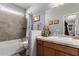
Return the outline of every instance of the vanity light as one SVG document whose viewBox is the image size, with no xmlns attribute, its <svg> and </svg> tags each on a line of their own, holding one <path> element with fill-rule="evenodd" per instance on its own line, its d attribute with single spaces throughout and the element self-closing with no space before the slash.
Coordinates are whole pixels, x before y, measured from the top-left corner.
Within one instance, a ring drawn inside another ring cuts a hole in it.
<svg viewBox="0 0 79 59">
<path fill-rule="evenodd" d="M 71 15 L 66 18 L 69 20 L 75 20 L 77 16 L 78 15 Z"/>
<path fill-rule="evenodd" d="M 0 9 L 3 11 L 9 12 L 13 14 L 20 15 L 22 16 L 23 14 L 17 11 L 15 11 L 9 8 L 7 8 L 4 6 L 0 5 Z"/>
</svg>

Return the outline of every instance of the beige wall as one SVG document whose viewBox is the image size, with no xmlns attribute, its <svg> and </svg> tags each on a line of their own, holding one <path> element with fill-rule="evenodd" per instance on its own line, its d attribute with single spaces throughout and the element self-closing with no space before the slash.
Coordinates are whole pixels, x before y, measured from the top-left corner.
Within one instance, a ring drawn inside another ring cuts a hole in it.
<svg viewBox="0 0 79 59">
<path fill-rule="evenodd" d="M 0 41 L 10 40 L 20 38 L 25 37 L 26 29 L 24 29 L 24 28 L 26 24 L 26 19 L 25 21 L 24 16 L 14 14 L 0 10 Z"/>
</svg>

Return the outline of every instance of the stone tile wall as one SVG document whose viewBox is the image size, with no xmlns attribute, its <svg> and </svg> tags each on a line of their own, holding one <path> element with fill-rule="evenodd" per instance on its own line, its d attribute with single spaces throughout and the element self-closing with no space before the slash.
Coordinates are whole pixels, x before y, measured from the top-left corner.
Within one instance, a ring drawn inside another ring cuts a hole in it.
<svg viewBox="0 0 79 59">
<path fill-rule="evenodd" d="M 21 38 L 25 37 L 26 32 L 25 25 L 27 24 L 25 18 L 24 20 L 24 16 L 18 15 L 13 14 L 8 12 L 2 11 L 0 9 L 0 41 L 10 40 L 15 39 Z"/>
</svg>

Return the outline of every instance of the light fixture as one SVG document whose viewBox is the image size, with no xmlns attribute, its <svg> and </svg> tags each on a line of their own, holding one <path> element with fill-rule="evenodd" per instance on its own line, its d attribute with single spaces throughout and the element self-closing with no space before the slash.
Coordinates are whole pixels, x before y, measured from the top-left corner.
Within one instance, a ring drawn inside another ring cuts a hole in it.
<svg viewBox="0 0 79 59">
<path fill-rule="evenodd" d="M 71 15 L 67 17 L 69 21 L 70 20 L 76 20 L 74 19 L 78 16 L 76 15 Z"/>
<path fill-rule="evenodd" d="M 0 5 L 0 9 L 3 11 L 9 12 L 13 14 L 19 15 L 23 15 L 21 12 L 15 11 L 11 9 L 4 6 Z"/>
</svg>

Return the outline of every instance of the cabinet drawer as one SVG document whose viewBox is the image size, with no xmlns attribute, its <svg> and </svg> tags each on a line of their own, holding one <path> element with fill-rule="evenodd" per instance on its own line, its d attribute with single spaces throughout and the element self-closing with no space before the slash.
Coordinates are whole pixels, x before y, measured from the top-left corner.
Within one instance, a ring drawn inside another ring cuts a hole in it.
<svg viewBox="0 0 79 59">
<path fill-rule="evenodd" d="M 39 40 L 37 40 L 37 44 L 42 45 L 43 43 L 43 41 Z"/>
<path fill-rule="evenodd" d="M 43 47 L 44 49 L 44 56 L 55 56 L 55 50 L 47 47 Z"/>
<path fill-rule="evenodd" d="M 55 55 L 58 56 L 70 56 L 70 55 L 59 51 L 55 51 Z"/>
<path fill-rule="evenodd" d="M 48 42 L 44 42 L 44 46 L 52 48 L 63 52 L 67 53 L 71 55 L 78 55 L 78 49 L 67 46 L 59 44 L 52 43 Z"/>
</svg>

